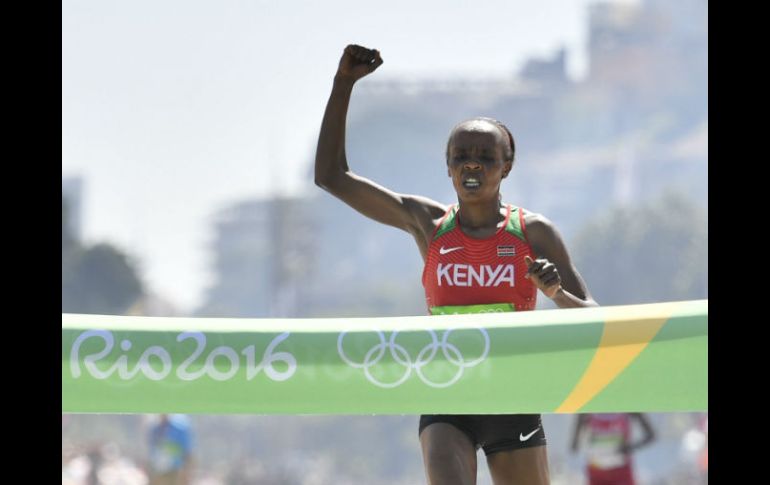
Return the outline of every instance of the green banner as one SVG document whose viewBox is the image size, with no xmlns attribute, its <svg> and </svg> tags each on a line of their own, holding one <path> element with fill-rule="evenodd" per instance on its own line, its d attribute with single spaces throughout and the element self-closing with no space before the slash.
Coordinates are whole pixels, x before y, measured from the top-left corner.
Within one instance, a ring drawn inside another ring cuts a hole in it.
<svg viewBox="0 0 770 485">
<path fill-rule="evenodd" d="M 515 413 L 636 412 L 701 411 L 708 410 L 708 300 L 582 309 L 410 317 L 323 319 L 250 319 L 166 318 L 62 314 L 62 413 L 87 413 L 417 414 L 424 413 L 480 414 Z"/>
</svg>

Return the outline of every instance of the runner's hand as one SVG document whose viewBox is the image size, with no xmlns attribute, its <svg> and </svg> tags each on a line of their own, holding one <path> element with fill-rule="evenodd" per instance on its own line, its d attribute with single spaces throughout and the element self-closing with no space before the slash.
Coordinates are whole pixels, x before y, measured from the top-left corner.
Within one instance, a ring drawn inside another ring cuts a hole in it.
<svg viewBox="0 0 770 485">
<path fill-rule="evenodd" d="M 357 45 L 351 44 L 346 47 L 340 61 L 336 76 L 354 82 L 376 70 L 383 62 L 378 50 L 374 49 L 370 49 Z"/>
<path fill-rule="evenodd" d="M 525 262 L 529 268 L 525 277 L 529 279 L 549 298 L 553 298 L 557 292 L 561 289 L 561 279 L 555 265 L 545 258 L 541 258 L 534 261 L 528 256 L 525 256 Z"/>
</svg>

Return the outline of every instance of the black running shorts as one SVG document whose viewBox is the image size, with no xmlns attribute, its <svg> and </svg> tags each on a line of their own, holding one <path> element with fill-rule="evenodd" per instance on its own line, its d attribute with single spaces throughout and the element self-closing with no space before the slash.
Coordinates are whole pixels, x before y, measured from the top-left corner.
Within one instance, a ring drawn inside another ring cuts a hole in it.
<svg viewBox="0 0 770 485">
<path fill-rule="evenodd" d="M 518 415 L 421 415 L 419 426 L 419 434 L 428 426 L 434 423 L 448 423 L 462 431 L 470 438 L 476 449 L 483 448 L 486 456 L 499 451 L 506 451 L 546 445 L 546 440 L 540 414 L 520 414 Z"/>
</svg>

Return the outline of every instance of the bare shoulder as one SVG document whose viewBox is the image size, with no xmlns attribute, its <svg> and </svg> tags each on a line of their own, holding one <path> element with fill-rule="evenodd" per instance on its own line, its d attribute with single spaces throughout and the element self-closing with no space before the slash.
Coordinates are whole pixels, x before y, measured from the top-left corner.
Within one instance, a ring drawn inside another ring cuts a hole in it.
<svg viewBox="0 0 770 485">
<path fill-rule="evenodd" d="M 560 252 L 563 247 L 563 241 L 561 236 L 555 225 L 550 219 L 539 213 L 523 210 L 523 215 L 525 226 L 526 235 L 529 242 L 536 254 L 552 258 L 555 252 Z"/>
<path fill-rule="evenodd" d="M 557 232 L 555 226 L 551 220 L 541 214 L 524 209 L 522 209 L 523 216 L 526 229 L 528 236 L 531 237 L 545 236 L 552 235 Z"/>
<path fill-rule="evenodd" d="M 450 207 L 423 196 L 411 195 L 404 195 L 402 198 L 404 205 L 412 216 L 414 220 L 415 228 L 420 230 L 421 233 L 430 235 L 438 222 Z"/>
<path fill-rule="evenodd" d="M 551 224 L 551 221 L 541 214 L 522 208 L 523 217 L 526 225 L 528 226 L 534 225 Z"/>
</svg>

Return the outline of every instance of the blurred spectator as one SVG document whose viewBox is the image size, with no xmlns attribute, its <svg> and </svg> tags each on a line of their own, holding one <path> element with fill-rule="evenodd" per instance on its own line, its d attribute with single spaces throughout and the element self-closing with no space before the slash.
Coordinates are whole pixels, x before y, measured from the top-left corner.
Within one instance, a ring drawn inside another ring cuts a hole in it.
<svg viewBox="0 0 770 485">
<path fill-rule="evenodd" d="M 585 431 L 588 435 L 588 462 L 586 468 L 589 485 L 635 485 L 633 465 L 631 454 L 635 450 L 654 442 L 655 434 L 647 418 L 642 413 L 616 413 L 614 414 L 582 414 L 578 416 L 572 439 L 571 449 L 574 453 L 578 451 L 581 434 Z M 632 422 L 634 418 L 639 423 L 644 434 L 641 440 L 635 443 L 631 443 L 632 431 Z"/>
<path fill-rule="evenodd" d="M 695 475 L 697 483 L 708 483 L 708 413 L 694 413 L 692 416 L 692 423 L 690 427 L 684 434 L 681 439 L 680 459 L 687 464 L 691 474 Z"/>
<path fill-rule="evenodd" d="M 62 485 L 147 485 L 148 481 L 144 472 L 128 457 L 123 455 L 118 445 L 112 441 L 102 445 L 98 442 L 79 447 L 69 444 L 63 446 L 62 467 Z"/>
<path fill-rule="evenodd" d="M 148 474 L 151 485 L 189 485 L 191 481 L 191 474 L 193 462 L 192 450 L 193 442 L 189 419 L 187 416 L 175 414 L 173 415 L 161 414 L 151 428 L 149 432 L 149 453 Z"/>
</svg>

